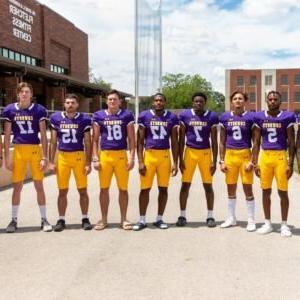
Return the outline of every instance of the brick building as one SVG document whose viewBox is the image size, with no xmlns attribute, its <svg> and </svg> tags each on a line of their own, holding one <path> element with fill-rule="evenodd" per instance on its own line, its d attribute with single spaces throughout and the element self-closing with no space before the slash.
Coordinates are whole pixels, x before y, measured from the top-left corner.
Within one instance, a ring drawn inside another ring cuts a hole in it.
<svg viewBox="0 0 300 300">
<path fill-rule="evenodd" d="M 73 24 L 46 6 L 34 0 L 0 0 L 0 106 L 4 106 L 16 100 L 16 94 L 15 90 L 17 83 L 23 80 L 33 84 L 35 100 L 51 110 L 58 110 L 62 108 L 62 100 L 66 93 L 75 92 L 80 98 L 80 111 L 92 112 L 100 108 L 104 91 L 98 87 L 88 82 L 89 78 L 88 47 L 88 36 Z M 124 97 L 128 95 L 124 93 Z"/>
<path fill-rule="evenodd" d="M 226 70 L 225 79 L 225 95 L 226 99 L 225 106 L 225 110 L 230 110 L 230 95 L 237 90 L 247 93 L 249 98 L 247 105 L 247 110 L 251 110 L 255 111 L 264 110 L 266 107 L 266 94 L 271 90 L 276 90 L 280 92 L 282 96 L 282 109 L 291 111 L 300 112 L 300 69 L 264 69 L 250 70 L 234 69 L 232 70 Z"/>
</svg>

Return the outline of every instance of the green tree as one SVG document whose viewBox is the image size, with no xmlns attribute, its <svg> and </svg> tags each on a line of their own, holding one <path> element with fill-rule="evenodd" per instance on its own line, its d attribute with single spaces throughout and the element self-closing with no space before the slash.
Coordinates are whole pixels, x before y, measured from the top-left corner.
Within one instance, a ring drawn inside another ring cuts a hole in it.
<svg viewBox="0 0 300 300">
<path fill-rule="evenodd" d="M 105 81 L 103 79 L 101 76 L 97 77 L 95 75 L 92 70 L 93 69 L 89 69 L 89 82 L 94 84 L 98 86 L 104 90 L 107 91 L 111 89 L 112 88 L 112 84 Z"/>
<path fill-rule="evenodd" d="M 168 101 L 168 107 L 176 109 L 185 108 L 189 108 L 191 105 L 191 98 L 194 93 L 200 91 L 204 93 L 208 96 L 207 107 L 211 110 L 218 112 L 224 111 L 224 103 L 225 99 L 224 95 L 218 92 L 213 90 L 211 83 L 202 77 L 198 74 L 194 75 L 186 75 L 181 73 L 175 74 L 168 73 L 162 78 L 163 82 L 163 92 L 166 96 Z"/>
</svg>

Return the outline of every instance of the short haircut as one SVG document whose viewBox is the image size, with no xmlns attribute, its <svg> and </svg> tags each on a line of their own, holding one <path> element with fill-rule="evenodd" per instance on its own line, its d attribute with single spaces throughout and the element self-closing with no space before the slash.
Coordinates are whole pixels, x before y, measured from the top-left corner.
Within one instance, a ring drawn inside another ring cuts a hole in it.
<svg viewBox="0 0 300 300">
<path fill-rule="evenodd" d="M 245 101 L 249 100 L 248 99 L 248 95 L 245 93 L 240 91 L 236 91 L 232 93 L 230 97 L 230 101 L 232 101 L 232 99 L 233 99 L 235 95 L 239 94 L 243 95 Z"/>
<path fill-rule="evenodd" d="M 272 90 L 268 92 L 267 97 L 268 99 L 269 95 L 274 94 L 278 95 L 280 100 L 281 100 L 281 96 L 280 92 L 273 90 Z"/>
<path fill-rule="evenodd" d="M 152 97 L 152 101 L 153 101 L 155 97 L 160 96 L 164 99 L 165 103 L 167 101 L 166 97 L 163 93 L 157 92 L 159 93 L 154 93 L 156 94 L 152 95 L 151 99 Z"/>
<path fill-rule="evenodd" d="M 110 96 L 108 95 L 116 94 L 120 100 L 122 97 L 119 91 L 115 89 L 113 89 L 111 90 L 106 93 L 106 97 Z"/>
<path fill-rule="evenodd" d="M 77 95 L 73 93 L 69 93 L 71 94 L 67 94 L 65 97 L 65 101 L 67 99 L 72 99 L 76 100 L 77 104 L 79 101 L 79 99 Z"/>
<path fill-rule="evenodd" d="M 207 98 L 206 94 L 205 94 L 202 92 L 195 92 L 192 96 L 192 100 L 193 102 L 195 98 L 198 97 L 202 97 L 205 101 L 206 102 L 207 102 Z"/>
<path fill-rule="evenodd" d="M 32 85 L 26 82 L 20 82 L 17 86 L 17 94 L 19 94 L 23 88 L 29 88 L 32 94 L 33 94 L 33 89 Z"/>
</svg>

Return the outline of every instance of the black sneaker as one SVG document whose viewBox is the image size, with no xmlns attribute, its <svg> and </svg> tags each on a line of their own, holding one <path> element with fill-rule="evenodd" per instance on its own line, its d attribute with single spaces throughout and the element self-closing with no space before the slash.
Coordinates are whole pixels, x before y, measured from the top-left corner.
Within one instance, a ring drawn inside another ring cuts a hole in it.
<svg viewBox="0 0 300 300">
<path fill-rule="evenodd" d="M 187 219 L 185 217 L 181 216 L 179 218 L 178 216 L 178 221 L 176 222 L 176 226 L 180 227 L 184 227 L 187 223 Z"/>
<path fill-rule="evenodd" d="M 211 227 L 210 228 L 216 227 L 216 223 L 214 218 L 207 218 L 206 221 L 207 227 Z"/>
<path fill-rule="evenodd" d="M 88 218 L 83 218 L 82 221 L 82 226 L 83 230 L 91 230 L 93 228 Z"/>
<path fill-rule="evenodd" d="M 153 223 L 154 226 L 160 229 L 168 229 L 168 225 L 166 223 L 165 224 L 163 220 L 159 220 L 161 221 L 157 221 Z"/>
<path fill-rule="evenodd" d="M 56 224 L 54 228 L 54 229 L 55 232 L 59 232 L 63 231 L 66 227 L 65 222 L 65 220 L 59 219 Z"/>
<path fill-rule="evenodd" d="M 14 233 L 17 229 L 17 221 L 13 219 L 12 219 L 8 226 L 7 225 L 6 232 L 9 233 Z"/>
<path fill-rule="evenodd" d="M 133 225 L 132 229 L 135 231 L 139 231 L 144 229 L 148 226 L 147 225 L 146 223 L 139 222 L 137 223 L 134 225 Z"/>
</svg>

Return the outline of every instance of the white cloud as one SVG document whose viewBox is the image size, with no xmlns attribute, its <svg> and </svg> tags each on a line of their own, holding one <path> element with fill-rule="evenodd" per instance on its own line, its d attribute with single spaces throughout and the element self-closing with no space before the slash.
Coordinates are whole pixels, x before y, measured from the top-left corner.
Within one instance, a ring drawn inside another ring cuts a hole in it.
<svg viewBox="0 0 300 300">
<path fill-rule="evenodd" d="M 163 71 L 193 74 L 199 73 L 214 84 L 215 89 L 224 92 L 225 68 L 265 68 L 288 67 L 300 67 L 300 45 L 298 41 L 300 37 L 300 0 L 244 0 L 238 8 L 232 11 L 220 9 L 213 0 L 195 0 L 183 5 L 188 1 L 180 0 L 162 0 L 165 6 L 169 3 L 169 8 L 163 18 Z M 102 76 L 105 80 L 113 83 L 115 87 L 133 93 L 134 85 L 134 0 L 90 0 L 86 1 L 70 0 L 40 0 L 70 20 L 78 27 L 89 34 L 90 64 L 96 74 Z M 282 49 L 292 53 L 299 53 L 299 56 L 282 58 L 276 56 L 274 51 Z M 176 1 L 180 2 L 181 6 L 175 6 Z"/>
</svg>

